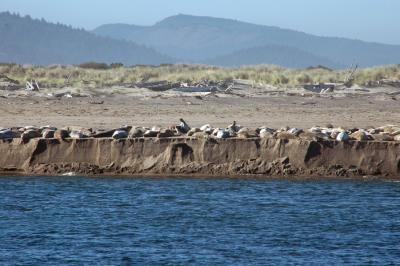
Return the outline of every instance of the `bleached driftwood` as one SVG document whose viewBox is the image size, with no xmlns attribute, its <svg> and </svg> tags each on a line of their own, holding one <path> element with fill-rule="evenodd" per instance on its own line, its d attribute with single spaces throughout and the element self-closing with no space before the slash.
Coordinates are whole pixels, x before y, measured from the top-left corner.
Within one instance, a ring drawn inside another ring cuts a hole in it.
<svg viewBox="0 0 400 266">
<path fill-rule="evenodd" d="M 30 83 L 28 80 L 26 83 L 26 90 L 29 91 L 39 91 L 40 88 L 36 80 L 32 81 L 31 79 Z"/>
</svg>

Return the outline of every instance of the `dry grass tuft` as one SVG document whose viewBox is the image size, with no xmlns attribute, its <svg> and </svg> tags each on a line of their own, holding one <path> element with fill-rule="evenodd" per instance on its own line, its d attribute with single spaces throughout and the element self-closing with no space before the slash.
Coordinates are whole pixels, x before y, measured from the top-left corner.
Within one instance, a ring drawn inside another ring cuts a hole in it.
<svg viewBox="0 0 400 266">
<path fill-rule="evenodd" d="M 22 83 L 28 80 L 35 79 L 43 86 L 48 87 L 62 87 L 66 86 L 79 87 L 93 86 L 102 87 L 135 83 L 135 82 L 165 80 L 173 82 L 195 82 L 203 80 L 221 80 L 244 79 L 253 81 L 254 84 L 263 85 L 271 85 L 283 87 L 297 87 L 304 83 L 323 82 L 343 82 L 348 74 L 348 70 L 332 70 L 322 67 L 318 67 L 303 69 L 289 69 L 271 65 L 244 66 L 237 68 L 224 68 L 201 65 L 187 65 L 181 64 L 173 65 L 124 67 L 118 64 L 108 65 L 91 62 L 77 66 L 65 66 L 61 65 L 41 66 L 10 64 L 0 64 L 0 75 L 3 74 Z M 360 85 L 367 84 L 384 78 L 391 79 L 400 79 L 400 65 L 391 65 L 379 67 L 361 69 L 356 72 L 355 77 L 355 83 Z"/>
</svg>

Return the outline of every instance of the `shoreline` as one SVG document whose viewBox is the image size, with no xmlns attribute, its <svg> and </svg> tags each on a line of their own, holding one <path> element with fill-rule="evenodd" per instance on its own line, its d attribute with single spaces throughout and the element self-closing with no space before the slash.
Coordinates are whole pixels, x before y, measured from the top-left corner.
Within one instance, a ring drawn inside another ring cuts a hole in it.
<svg viewBox="0 0 400 266">
<path fill-rule="evenodd" d="M 184 180 L 188 179 L 199 180 L 245 180 L 281 181 L 296 181 L 300 182 L 307 181 L 313 182 L 314 181 L 326 181 L 330 182 L 339 181 L 349 181 L 372 182 L 376 181 L 393 182 L 400 182 L 400 177 L 370 176 L 335 177 L 333 176 L 328 177 L 318 176 L 313 176 L 309 177 L 303 176 L 278 176 L 256 175 L 218 175 L 208 176 L 204 174 L 177 174 L 173 175 L 151 174 L 117 174 L 113 175 L 108 173 L 106 174 L 88 175 L 77 173 L 74 175 L 46 174 L 36 174 L 8 172 L 0 171 L 0 179 L 13 177 L 18 178 L 60 178 L 58 179 L 69 178 L 108 179 L 114 179 L 127 180 L 131 179 L 140 180 Z"/>
</svg>

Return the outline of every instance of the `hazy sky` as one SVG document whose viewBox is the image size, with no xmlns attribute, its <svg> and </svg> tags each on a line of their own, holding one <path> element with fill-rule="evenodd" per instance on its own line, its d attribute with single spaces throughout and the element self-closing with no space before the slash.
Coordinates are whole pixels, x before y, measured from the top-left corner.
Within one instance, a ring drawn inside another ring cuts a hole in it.
<svg viewBox="0 0 400 266">
<path fill-rule="evenodd" d="M 0 0 L 0 11 L 8 11 L 17 12 L 23 15 L 28 14 L 35 18 L 44 18 L 48 21 L 58 22 L 88 29 L 92 29 L 101 24 L 118 22 L 143 25 L 150 25 L 168 16 L 179 14 L 203 15 L 235 19 L 265 25 L 271 25 L 298 30 L 319 35 L 347 37 L 371 41 L 400 44 L 400 0 Z"/>
</svg>

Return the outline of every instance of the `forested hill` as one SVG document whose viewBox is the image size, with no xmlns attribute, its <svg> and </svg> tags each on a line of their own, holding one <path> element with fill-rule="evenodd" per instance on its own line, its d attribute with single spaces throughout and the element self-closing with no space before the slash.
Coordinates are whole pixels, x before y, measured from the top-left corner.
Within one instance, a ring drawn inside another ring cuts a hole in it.
<svg viewBox="0 0 400 266">
<path fill-rule="evenodd" d="M 108 63 L 119 62 L 127 65 L 142 64 L 158 64 L 175 62 L 172 58 L 161 54 L 153 49 L 130 42 L 112 39 L 107 37 L 101 37 L 82 29 L 75 29 L 65 25 L 49 23 L 44 20 L 39 20 L 33 19 L 28 16 L 22 17 L 17 15 L 4 12 L 0 14 L 0 62 L 5 62 L 37 64 L 74 64 L 91 61 L 103 62 Z"/>
<path fill-rule="evenodd" d="M 342 68 L 357 64 L 362 67 L 400 63 L 400 46 L 366 42 L 348 39 L 331 37 L 321 37 L 296 31 L 226 19 L 180 15 L 169 17 L 151 26 L 138 26 L 122 24 L 111 24 L 102 26 L 91 32 L 62 25 L 12 14 L 5 12 L 0 14 L 0 62 L 7 62 L 35 64 L 77 64 L 90 61 L 109 63 L 122 63 L 126 65 L 147 64 L 157 65 L 165 63 L 195 63 L 230 66 L 257 64 L 274 64 L 286 67 L 302 68 L 314 65 L 322 65 L 332 68 Z"/>
<path fill-rule="evenodd" d="M 330 68 L 347 67 L 354 64 L 364 67 L 389 64 L 400 64 L 400 45 L 390 45 L 343 38 L 317 36 L 297 31 L 269 26 L 258 25 L 229 19 L 184 15 L 177 15 L 165 19 L 151 26 L 141 26 L 121 24 L 110 24 L 101 26 L 93 31 L 97 34 L 114 38 L 128 40 L 146 45 L 170 56 L 193 62 L 212 62 L 221 65 L 231 65 L 231 61 L 236 65 L 250 64 L 257 62 L 271 64 L 278 64 L 289 67 L 295 67 L 300 66 L 307 67 L 310 62 L 318 58 L 321 65 L 328 63 Z M 307 53 L 311 59 L 304 57 Z M 259 49 L 264 46 L 265 50 Z M 271 46 L 276 47 L 271 50 Z M 277 54 L 272 54 L 275 50 Z"/>
</svg>

